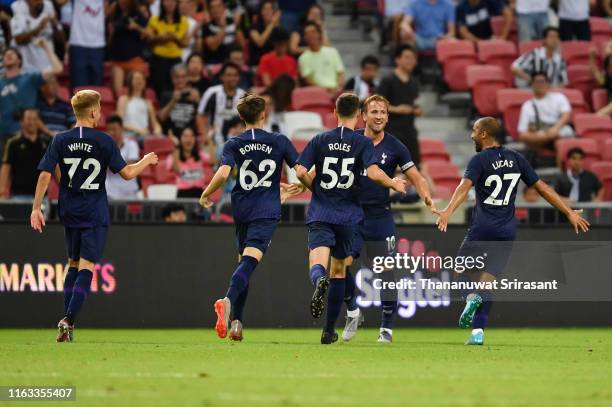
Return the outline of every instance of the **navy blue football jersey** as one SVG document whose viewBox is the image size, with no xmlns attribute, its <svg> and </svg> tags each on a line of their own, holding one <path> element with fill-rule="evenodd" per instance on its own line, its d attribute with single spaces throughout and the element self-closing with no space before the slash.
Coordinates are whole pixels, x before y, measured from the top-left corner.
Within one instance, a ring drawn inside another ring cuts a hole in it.
<svg viewBox="0 0 612 407">
<path fill-rule="evenodd" d="M 471 159 L 463 177 L 471 180 L 475 188 L 477 201 L 473 211 L 472 219 L 468 234 L 468 240 L 514 240 L 516 232 L 515 209 L 514 205 L 517 192 L 519 178 L 528 186 L 532 186 L 540 179 L 529 163 L 521 154 L 503 147 L 486 148 Z"/>
<path fill-rule="evenodd" d="M 291 142 L 287 137 L 281 134 L 271 133 L 261 129 L 250 129 L 228 140 L 224 146 L 221 163 L 223 165 L 236 166 L 238 170 L 238 179 L 232 191 L 232 210 L 236 222 L 243 223 L 258 219 L 280 219 L 281 210 L 280 197 L 280 184 L 283 160 L 291 167 L 295 166 L 298 154 Z"/>
<path fill-rule="evenodd" d="M 107 226 L 109 222 L 109 212 L 105 186 L 106 173 L 108 168 L 114 173 L 121 171 L 126 165 L 117 145 L 109 135 L 93 128 L 77 127 L 55 135 L 38 167 L 39 170 L 53 173 L 58 163 L 61 171 L 59 202 L 59 216 L 65 226 L 83 228 L 88 227 Z"/>
<path fill-rule="evenodd" d="M 403 173 L 414 165 L 408 148 L 392 135 L 385 132 L 383 138 L 378 144 L 374 146 L 374 155 L 377 161 L 377 165 L 392 179 L 398 166 Z M 388 188 L 382 186 L 369 179 L 364 172 L 360 180 L 361 191 L 361 203 L 365 213 L 366 218 L 375 217 L 387 216 L 390 209 L 390 197 Z M 356 131 L 365 137 L 363 128 Z"/>
<path fill-rule="evenodd" d="M 363 211 L 360 204 L 359 183 L 363 170 L 376 163 L 373 144 L 370 139 L 348 128 L 340 127 L 333 130 L 319 134 L 310 141 L 298 160 L 299 164 L 309 169 L 314 165 L 317 170 L 312 189 L 313 193 L 307 216 L 308 223 L 317 221 L 341 225 L 356 225 L 363 219 Z"/>
</svg>

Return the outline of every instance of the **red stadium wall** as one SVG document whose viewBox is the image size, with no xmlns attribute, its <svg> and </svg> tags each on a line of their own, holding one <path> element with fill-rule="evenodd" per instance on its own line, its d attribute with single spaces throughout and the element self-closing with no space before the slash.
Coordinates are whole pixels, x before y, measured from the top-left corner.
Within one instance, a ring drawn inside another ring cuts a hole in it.
<svg viewBox="0 0 612 407">
<path fill-rule="evenodd" d="M 236 260 L 233 226 L 229 225 L 188 226 L 184 225 L 131 225 L 111 226 L 105 257 L 97 267 L 93 283 L 93 293 L 86 303 L 79 321 L 80 327 L 213 327 L 212 304 L 215 299 L 224 294 Z M 63 302 L 61 293 L 64 257 L 63 230 L 60 225 L 49 225 L 42 236 L 31 232 L 25 224 L 0 224 L 1 245 L 0 250 L 0 327 L 50 327 L 61 317 Z M 320 326 L 309 316 L 308 305 L 312 291 L 307 272 L 306 228 L 301 225 L 285 225 L 278 228 L 270 249 L 252 279 L 245 319 L 248 326 L 273 327 L 305 327 Z M 531 302 L 527 303 L 497 303 L 492 311 L 491 326 L 581 326 L 612 325 L 612 302 Z M 399 326 L 455 326 L 458 313 L 462 305 L 416 293 L 413 301 L 400 309 Z M 398 246 L 405 245 L 445 255 L 455 253 L 465 233 L 465 227 L 451 227 L 446 235 L 441 235 L 433 226 L 398 226 Z M 568 227 L 529 228 L 520 228 L 519 239 L 539 241 L 573 240 L 575 236 Z M 612 241 L 612 228 L 595 227 L 584 238 L 594 241 Z M 379 308 L 371 307 L 365 310 L 367 324 L 373 326 L 379 321 Z"/>
</svg>

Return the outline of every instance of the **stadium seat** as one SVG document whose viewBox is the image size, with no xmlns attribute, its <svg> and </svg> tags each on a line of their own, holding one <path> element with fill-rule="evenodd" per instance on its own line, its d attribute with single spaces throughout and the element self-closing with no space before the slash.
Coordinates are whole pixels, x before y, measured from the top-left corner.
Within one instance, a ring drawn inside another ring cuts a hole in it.
<svg viewBox="0 0 612 407">
<path fill-rule="evenodd" d="M 513 77 L 510 67 L 513 61 L 518 57 L 518 53 L 516 45 L 512 41 L 494 40 L 489 40 L 485 41 L 480 41 L 477 43 L 479 60 L 482 64 L 493 65 L 500 67 L 508 81 L 508 86 L 511 86 Z"/>
<path fill-rule="evenodd" d="M 612 118 L 606 116 L 602 116 L 594 114 L 576 114 L 574 117 L 574 126 L 579 137 L 584 137 L 596 140 L 602 148 L 606 139 L 612 139 Z"/>
<path fill-rule="evenodd" d="M 580 147 L 585 153 L 585 167 L 589 167 L 594 163 L 600 160 L 602 154 L 597 142 L 595 140 L 587 138 L 565 138 L 563 139 L 558 139 L 556 142 L 557 162 L 563 167 L 566 159 L 566 155 L 568 150 L 575 147 Z"/>
<path fill-rule="evenodd" d="M 433 161 L 431 162 L 424 162 L 423 165 L 437 187 L 449 188 L 454 191 L 461 179 L 459 173 L 459 168 L 450 162 Z"/>
<path fill-rule="evenodd" d="M 582 113 L 586 113 L 590 112 L 590 108 L 586 102 L 581 91 L 577 89 L 563 88 L 553 88 L 552 91 L 561 93 L 565 95 L 569 101 L 571 105 L 572 111 L 572 116 Z"/>
<path fill-rule="evenodd" d="M 600 179 L 600 181 L 606 178 L 612 178 L 612 162 L 608 161 L 599 161 L 601 162 L 596 162 L 591 165 L 590 170 L 592 172 Z"/>
<path fill-rule="evenodd" d="M 291 111 L 284 114 L 284 120 L 286 124 L 286 132 L 289 137 L 292 137 L 295 132 L 300 130 L 307 129 L 312 129 L 314 128 L 319 129 L 323 127 L 323 121 L 321 117 L 318 113 L 307 111 Z"/>
<path fill-rule="evenodd" d="M 468 91 L 467 76 L 466 71 L 468 66 L 478 64 L 477 55 L 473 43 L 465 40 L 443 40 L 436 43 L 436 58 L 442 64 L 444 80 L 452 91 Z"/>
<path fill-rule="evenodd" d="M 309 140 L 301 139 L 292 139 L 292 142 L 298 153 L 302 153 L 307 144 L 308 144 Z"/>
<path fill-rule="evenodd" d="M 590 50 L 594 45 L 594 43 L 587 41 L 565 41 L 561 43 L 561 51 L 562 55 L 566 62 L 568 66 L 576 64 L 589 65 L 589 54 Z"/>
<path fill-rule="evenodd" d="M 602 159 L 605 161 L 609 161 L 612 162 L 612 139 L 607 139 L 604 143 L 604 147 L 602 155 Z"/>
<path fill-rule="evenodd" d="M 152 200 L 172 200 L 176 199 L 178 190 L 176 185 L 172 184 L 153 184 L 148 187 L 147 192 L 147 199 Z"/>
<path fill-rule="evenodd" d="M 71 96 L 70 95 L 70 91 L 68 87 L 63 86 L 59 86 L 58 89 L 57 94 L 57 98 L 65 102 L 70 103 Z"/>
<path fill-rule="evenodd" d="M 447 186 L 437 185 L 435 185 L 435 190 L 433 196 L 434 199 L 450 200 L 454 191 L 455 190 Z"/>
<path fill-rule="evenodd" d="M 441 140 L 438 139 L 420 138 L 418 139 L 419 145 L 420 156 L 422 162 L 429 161 L 443 161 L 448 162 L 450 161 L 450 157 L 447 151 L 445 143 Z"/>
<path fill-rule="evenodd" d="M 504 16 L 491 16 L 491 27 L 494 35 L 498 38 L 501 34 L 504 26 Z M 508 40 L 514 43 L 518 43 L 517 26 L 516 19 L 513 19 L 509 35 Z"/>
<path fill-rule="evenodd" d="M 497 108 L 503 115 L 504 127 L 507 133 L 511 135 L 516 140 L 518 137 L 518 131 L 517 129 L 520 112 L 522 104 L 533 97 L 532 92 L 528 90 L 518 89 L 502 89 L 497 91 L 496 98 L 497 104 Z"/>
<path fill-rule="evenodd" d="M 336 127 L 337 127 L 337 123 L 338 123 L 336 115 L 332 112 L 327 113 L 323 118 L 323 124 L 326 129 L 332 129 Z"/>
<path fill-rule="evenodd" d="M 160 160 L 165 159 L 169 155 L 173 153 L 175 149 L 173 142 L 169 138 L 162 136 L 151 136 L 145 138 L 143 142 L 143 155 L 150 152 L 154 152 L 158 155 Z"/>
<path fill-rule="evenodd" d="M 309 141 L 313 138 L 318 134 L 326 131 L 327 129 L 323 127 L 318 128 L 315 127 L 311 128 L 307 128 L 299 129 L 289 135 L 292 140 L 302 140 Z"/>
<path fill-rule="evenodd" d="M 612 28 L 606 18 L 598 17 L 590 17 L 590 24 L 592 41 L 597 44 L 601 44 L 609 41 L 612 37 Z"/>
<path fill-rule="evenodd" d="M 499 66 L 491 65 L 472 65 L 467 68 L 467 77 L 468 85 L 472 91 L 472 101 L 478 113 L 482 116 L 496 116 L 501 112 L 497 109 L 496 96 L 498 90 L 507 88 L 509 85 L 503 70 Z"/>
<path fill-rule="evenodd" d="M 590 67 L 586 65 L 570 65 L 567 69 L 568 73 L 569 85 L 570 88 L 578 89 L 582 92 L 584 100 L 590 105 L 590 96 L 593 90 L 597 86 L 592 74 Z"/>
<path fill-rule="evenodd" d="M 538 48 L 542 46 L 542 41 L 540 40 L 531 40 L 533 41 L 529 41 L 521 42 L 519 44 L 519 55 L 522 55 L 536 48 Z"/>
<path fill-rule="evenodd" d="M 606 89 L 594 89 L 591 94 L 591 103 L 594 112 L 598 111 L 604 107 L 608 104 L 609 97 Z"/>
<path fill-rule="evenodd" d="M 311 86 L 306 87 L 299 87 L 294 90 L 292 94 L 292 106 L 293 110 L 302 111 L 307 111 L 319 113 L 323 116 L 333 110 L 333 102 L 326 89 L 321 87 Z"/>
</svg>

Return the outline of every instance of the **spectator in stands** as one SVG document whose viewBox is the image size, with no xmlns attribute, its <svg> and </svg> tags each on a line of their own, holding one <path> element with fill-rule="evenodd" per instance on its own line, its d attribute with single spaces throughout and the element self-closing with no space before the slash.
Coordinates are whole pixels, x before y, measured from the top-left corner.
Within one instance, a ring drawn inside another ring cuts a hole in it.
<svg viewBox="0 0 612 407">
<path fill-rule="evenodd" d="M 113 139 L 119 148 L 122 158 L 129 164 L 139 161 L 140 155 L 138 143 L 130 138 L 124 137 L 123 121 L 119 115 L 113 114 L 106 118 L 107 132 Z M 106 182 L 105 186 L 108 197 L 112 200 L 127 200 L 136 199 L 139 188 L 138 183 L 136 178 L 130 180 L 126 182 L 119 174 L 115 174 L 108 170 L 106 177 Z"/>
<path fill-rule="evenodd" d="M 538 40 L 546 36 L 545 30 L 549 25 L 549 19 L 548 15 L 550 4 L 550 0 L 515 0 L 515 9 L 517 17 L 518 35 L 519 42 L 534 40 Z"/>
<path fill-rule="evenodd" d="M 39 46 L 38 39 L 43 38 L 53 49 L 54 37 L 59 41 L 65 41 L 65 37 L 61 26 L 57 20 L 53 5 L 50 1 L 38 0 L 24 0 L 24 7 L 16 7 L 16 11 L 11 21 L 11 31 L 13 39 L 23 58 L 23 66 L 22 68 L 24 72 L 42 72 L 51 68 L 51 62 L 45 49 Z"/>
<path fill-rule="evenodd" d="M 237 105 L 239 98 L 245 94 L 244 90 L 238 87 L 241 70 L 239 66 L 232 62 L 227 62 L 223 66 L 220 72 L 221 84 L 210 87 L 204 94 L 201 99 L 198 107 L 197 124 L 198 133 L 203 139 L 206 144 L 212 139 L 217 147 L 221 147 L 225 141 L 222 132 L 224 122 L 237 114 Z M 211 132 L 206 132 L 209 127 Z"/>
<path fill-rule="evenodd" d="M 578 40 L 587 41 L 591 41 L 591 34 L 589 16 L 590 18 L 590 6 L 595 6 L 597 0 L 559 0 L 558 11 L 560 36 L 562 41 Z"/>
<path fill-rule="evenodd" d="M 212 85 L 210 79 L 204 75 L 204 59 L 200 54 L 194 53 L 189 56 L 186 63 L 187 71 L 188 85 L 193 88 L 198 90 L 200 96 Z"/>
<path fill-rule="evenodd" d="M 167 203 L 162 210 L 162 215 L 164 222 L 169 223 L 186 223 L 187 219 L 187 216 L 185 208 L 182 204 L 176 203 Z"/>
<path fill-rule="evenodd" d="M 110 15 L 108 16 L 109 26 L 112 30 L 108 48 L 109 58 L 112 64 L 111 76 L 112 78 L 112 86 L 115 96 L 120 95 L 125 84 L 125 78 L 128 73 L 132 71 L 137 71 L 145 73 L 147 70 L 147 65 L 143 57 L 143 50 L 146 44 L 144 40 L 146 35 L 147 19 L 140 11 L 138 0 L 118 0 L 110 5 Z"/>
<path fill-rule="evenodd" d="M 382 38 L 382 46 L 386 43 L 385 39 L 390 38 L 392 49 L 396 48 L 400 41 L 400 26 L 404 16 L 404 12 L 408 7 L 411 1 L 412 0 L 384 0 L 384 9 L 385 19 L 388 20 L 386 29 L 390 34 L 383 33 Z"/>
<path fill-rule="evenodd" d="M 474 42 L 481 40 L 487 40 L 493 38 L 493 32 L 491 22 L 491 17 L 502 15 L 504 16 L 504 25 L 501 33 L 499 39 L 505 40 L 508 38 L 512 24 L 512 10 L 504 5 L 503 1 L 497 0 L 464 0 L 456 7 L 456 20 L 458 28 L 458 33 L 460 38 Z"/>
<path fill-rule="evenodd" d="M 555 151 L 555 141 L 561 137 L 573 137 L 573 131 L 569 125 L 571 117 L 571 106 L 566 96 L 561 93 L 550 91 L 550 84 L 547 77 L 544 73 L 535 73 L 532 77 L 532 87 L 534 98 L 524 102 L 521 108 L 518 125 L 519 140 L 526 144 L 530 150 L 527 157 L 536 166 L 549 166 L 554 165 L 554 156 L 550 153 Z"/>
<path fill-rule="evenodd" d="M 608 19 L 612 18 L 612 0 L 602 0 L 603 6 L 603 8 Z"/>
<path fill-rule="evenodd" d="M 266 99 L 266 121 L 264 128 L 265 130 L 284 133 L 286 128 L 284 113 L 290 109 L 292 93 L 296 85 L 296 81 L 291 77 L 287 75 L 281 75 L 273 81 L 271 85 L 264 91 L 262 96 Z"/>
<path fill-rule="evenodd" d="M 291 32 L 289 47 L 289 52 L 296 57 L 300 56 L 302 53 L 308 49 L 305 33 L 306 25 L 311 22 L 317 24 L 321 29 L 323 45 L 326 46 L 331 46 L 329 39 L 324 23 L 324 12 L 321 6 L 315 3 L 309 7 L 304 17 L 304 21 L 299 31 L 295 30 Z"/>
<path fill-rule="evenodd" d="M 245 43 L 245 39 L 243 34 L 238 28 L 237 17 L 232 18 L 228 16 L 223 0 L 209 0 L 209 10 L 211 21 L 203 25 L 200 44 L 198 48 L 206 57 L 208 64 L 217 64 L 224 63 L 229 56 L 229 51 L 228 47 L 232 44 L 237 43 L 240 47 L 244 47 Z"/>
<path fill-rule="evenodd" d="M 379 59 L 372 55 L 366 55 L 361 62 L 361 74 L 351 78 L 346 83 L 344 87 L 345 90 L 355 93 L 362 101 L 372 94 L 378 86 L 378 72 L 380 65 Z"/>
<path fill-rule="evenodd" d="M 401 45 L 396 50 L 394 55 L 395 69 L 391 74 L 382 79 L 378 92 L 390 101 L 389 112 L 389 118 L 386 130 L 398 138 L 409 150 L 416 165 L 420 164 L 420 153 L 418 141 L 418 134 L 415 125 L 415 118 L 423 114 L 421 107 L 415 103 L 419 95 L 419 86 L 413 75 L 413 71 L 417 63 L 416 51 L 410 45 Z"/>
<path fill-rule="evenodd" d="M 517 87 L 523 88 L 527 88 L 533 74 L 542 72 L 546 74 L 548 80 L 553 86 L 560 87 L 565 86 L 568 82 L 567 69 L 566 62 L 563 58 L 559 50 L 559 32 L 557 28 L 551 27 L 547 27 L 544 32 L 543 46 L 521 55 L 518 59 L 513 62 L 511 69 L 515 77 Z"/>
<path fill-rule="evenodd" d="M 570 148 L 566 155 L 566 171 L 561 173 L 556 180 L 555 187 L 556 192 L 561 196 L 567 198 L 567 202 L 593 202 L 591 201 L 601 202 L 603 198 L 603 189 L 601 183 L 595 174 L 584 169 L 584 161 L 585 153 L 580 147 Z"/>
<path fill-rule="evenodd" d="M 5 71 L 4 75 L 0 80 L 0 153 L 2 153 L 4 145 L 8 138 L 16 134 L 19 130 L 19 121 L 16 114 L 21 109 L 31 108 L 36 106 L 38 99 L 38 93 L 43 81 L 62 72 L 62 65 L 55 55 L 52 48 L 48 45 L 44 39 L 40 39 L 40 45 L 45 48 L 52 63 L 51 69 L 42 73 L 22 73 L 21 69 L 22 65 L 22 59 L 19 51 L 15 48 L 6 48 L 3 55 Z"/>
<path fill-rule="evenodd" d="M 72 19 L 70 27 L 69 50 L 70 80 L 72 88 L 90 85 L 99 86 L 103 85 L 104 73 L 103 69 L 106 43 L 105 36 L 105 0 L 72 0 Z"/>
<path fill-rule="evenodd" d="M 324 46 L 322 42 L 322 32 L 320 27 L 315 23 L 307 23 L 304 30 L 306 41 L 308 45 L 308 49 L 301 54 L 298 60 L 299 71 L 304 85 L 325 87 L 333 95 L 340 93 L 344 84 L 344 66 L 340 55 L 337 49 L 332 47 Z"/>
<path fill-rule="evenodd" d="M 164 94 L 159 102 L 162 108 L 159 112 L 159 119 L 163 126 L 163 130 L 165 134 L 176 135 L 180 135 L 185 128 L 195 128 L 196 122 L 196 115 L 198 104 L 200 98 L 198 90 L 188 85 L 187 76 L 187 68 L 182 64 L 177 64 L 172 69 L 171 75 L 173 86 L 173 92 Z"/>
<path fill-rule="evenodd" d="M 238 86 L 243 89 L 247 90 L 251 88 L 253 84 L 254 80 L 254 76 L 252 72 L 248 66 L 245 62 L 245 58 L 243 49 L 237 44 L 234 44 L 229 47 L 229 52 L 228 61 L 233 63 L 240 67 L 240 78 Z M 216 83 L 219 83 L 218 77 Z"/>
<path fill-rule="evenodd" d="M 589 61 L 592 74 L 598 86 L 600 86 L 607 90 L 610 103 L 605 107 L 599 110 L 596 114 L 604 115 L 608 115 L 612 114 L 612 54 L 604 57 L 603 71 L 598 68 L 597 53 L 595 49 L 592 49 L 590 55 Z"/>
<path fill-rule="evenodd" d="M 10 35 L 8 35 L 10 31 L 9 24 L 10 24 L 11 16 L 4 10 L 0 8 L 0 78 L 4 76 L 4 69 L 3 58 L 4 52 L 8 43 L 10 43 Z M 7 29 L 4 28 L 7 27 Z"/>
<path fill-rule="evenodd" d="M 146 80 L 144 74 L 138 71 L 133 71 L 128 75 L 127 86 L 127 94 L 120 96 L 117 102 L 117 113 L 122 118 L 125 129 L 128 135 L 135 137 L 140 140 L 152 134 L 161 134 L 162 130 L 160 125 L 156 117 L 155 110 L 151 101 L 147 99 L 145 95 L 146 87 Z"/>
<path fill-rule="evenodd" d="M 174 65 L 181 63 L 182 49 L 186 45 L 187 37 L 188 23 L 186 17 L 181 16 L 178 9 L 177 0 L 161 0 L 161 7 L 159 16 L 154 16 L 150 18 L 147 28 L 147 36 L 152 46 L 152 55 L 150 61 L 150 67 L 151 83 L 157 95 L 161 95 L 169 90 L 170 79 L 170 71 Z"/>
<path fill-rule="evenodd" d="M 274 30 L 278 26 L 281 16 L 281 12 L 275 8 L 274 1 L 270 0 L 263 0 L 260 5 L 257 21 L 251 27 L 249 31 L 249 47 L 250 51 L 249 56 L 249 65 L 253 66 L 257 66 L 262 55 L 273 50 L 273 44 L 271 40 L 271 36 Z"/>
<path fill-rule="evenodd" d="M 71 105 L 65 101 L 58 98 L 58 83 L 55 76 L 48 76 L 40 89 L 40 96 L 37 105 L 38 112 L 42 123 L 41 130 L 45 135 L 51 137 L 58 133 L 69 129 L 73 127 L 76 121 Z"/>
<path fill-rule="evenodd" d="M 437 40 L 455 38 L 455 9 L 453 4 L 448 0 L 413 0 L 405 11 L 405 15 L 401 25 L 401 37 L 403 42 L 410 44 L 420 50 L 428 50 L 435 49 Z"/>
<path fill-rule="evenodd" d="M 258 74 L 264 87 L 269 86 L 275 79 L 284 74 L 296 79 L 298 78 L 297 69 L 297 62 L 292 56 L 288 54 L 288 44 L 289 36 L 288 32 L 281 28 L 276 27 L 271 34 L 271 41 L 273 45 L 273 51 L 267 53 L 262 56 L 259 62 L 258 70 Z"/>
<path fill-rule="evenodd" d="M 2 166 L 0 170 L 0 198 L 6 198 L 10 196 L 15 200 L 33 200 L 39 173 L 37 166 L 45 153 L 49 142 L 39 131 L 39 119 L 37 111 L 31 107 L 21 111 L 20 122 L 21 129 L 18 135 L 11 138 L 7 143 L 2 162 Z"/>
<path fill-rule="evenodd" d="M 280 20 L 281 26 L 289 32 L 299 31 L 300 20 L 305 16 L 307 10 L 314 4 L 316 4 L 316 0 L 304 0 L 300 1 L 292 0 L 278 0 L 278 6 L 281 11 L 281 18 Z"/>
<path fill-rule="evenodd" d="M 191 128 L 185 128 L 179 136 L 179 138 L 171 137 L 176 147 L 174 154 L 168 156 L 166 164 L 168 169 L 173 171 L 177 176 L 178 198 L 198 198 L 201 196 L 203 189 L 212 176 L 211 156 L 206 152 L 198 147 L 198 145 L 195 133 Z"/>
<path fill-rule="evenodd" d="M 187 19 L 188 28 L 187 29 L 186 37 L 183 43 L 182 56 L 181 55 L 182 62 L 186 62 L 190 55 L 197 51 L 197 43 L 199 39 L 200 31 L 200 25 L 196 19 L 195 14 L 197 11 L 197 5 L 195 0 L 179 0 L 179 11 L 181 15 Z"/>
</svg>

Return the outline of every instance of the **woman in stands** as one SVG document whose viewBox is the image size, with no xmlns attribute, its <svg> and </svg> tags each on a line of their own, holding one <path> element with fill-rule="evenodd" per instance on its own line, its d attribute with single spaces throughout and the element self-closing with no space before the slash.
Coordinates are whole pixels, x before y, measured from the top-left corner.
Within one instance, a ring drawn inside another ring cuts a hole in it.
<svg viewBox="0 0 612 407">
<path fill-rule="evenodd" d="M 117 112 L 123 121 L 126 134 L 134 137 L 140 141 L 144 138 L 152 134 L 161 134 L 162 130 L 156 116 L 152 102 L 146 98 L 145 94 L 146 88 L 146 80 L 144 74 L 139 71 L 133 71 L 128 75 L 127 88 L 128 90 L 127 95 L 120 96 L 117 103 Z"/>
<path fill-rule="evenodd" d="M 136 0 L 119 0 L 110 4 L 110 13 L 107 19 L 109 31 L 111 32 L 108 50 L 112 68 L 111 74 L 112 78 L 112 86 L 115 96 L 120 95 L 124 85 L 125 77 L 128 72 L 134 71 L 147 72 L 147 64 L 143 58 L 142 51 L 146 45 L 144 38 L 146 30 L 147 19 L 141 12 L 139 8 L 139 2 Z"/>
<path fill-rule="evenodd" d="M 201 54 L 194 53 L 189 56 L 186 62 L 188 83 L 188 86 L 198 90 L 201 97 L 204 93 L 212 84 L 209 78 L 204 75 L 204 60 Z"/>
<path fill-rule="evenodd" d="M 612 115 L 612 39 L 607 44 L 604 50 L 604 59 L 603 70 L 598 69 L 597 56 L 596 50 L 591 50 L 590 57 L 590 65 L 593 76 L 598 86 L 602 87 L 607 90 L 608 96 L 608 105 L 600 109 L 596 114 L 605 115 Z"/>
<path fill-rule="evenodd" d="M 308 22 L 314 22 L 321 27 L 323 43 L 324 46 L 329 46 L 330 44 L 329 38 L 325 27 L 324 16 L 324 12 L 321 6 L 315 3 L 310 7 L 305 15 L 305 18 L 303 22 L 302 27 L 299 32 L 295 31 L 291 33 L 289 48 L 291 54 L 297 57 L 303 53 L 307 48 L 304 39 L 304 34 L 303 27 Z"/>
<path fill-rule="evenodd" d="M 199 198 L 205 185 L 212 179 L 212 157 L 209 153 L 198 147 L 195 132 L 190 128 L 185 128 L 177 139 L 174 135 L 170 135 L 176 147 L 174 154 L 168 156 L 166 164 L 168 169 L 173 171 L 177 176 L 177 182 L 178 192 L 177 197 L 182 198 Z"/>
<path fill-rule="evenodd" d="M 275 8 L 275 2 L 271 0 L 265 0 L 261 2 L 257 19 L 250 28 L 247 37 L 250 39 L 249 44 L 250 49 L 249 58 L 249 65 L 253 66 L 257 66 L 262 55 L 272 50 L 271 34 L 274 28 L 278 26 L 281 16 L 281 12 Z"/>
</svg>

